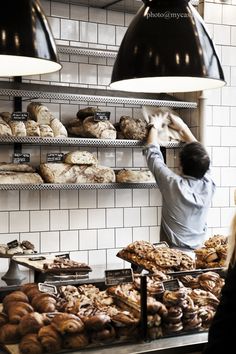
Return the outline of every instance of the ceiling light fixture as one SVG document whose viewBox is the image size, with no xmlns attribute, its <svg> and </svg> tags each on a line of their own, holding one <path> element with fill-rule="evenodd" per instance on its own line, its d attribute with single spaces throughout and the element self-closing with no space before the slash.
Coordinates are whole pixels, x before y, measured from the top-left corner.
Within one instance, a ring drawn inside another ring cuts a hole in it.
<svg viewBox="0 0 236 354">
<path fill-rule="evenodd" d="M 0 13 L 0 76 L 21 76 L 48 73 L 60 70 L 61 66 L 58 60 L 55 42 L 48 22 L 44 13 L 40 5 L 37 0 L 7 0 L 2 7 Z"/>
<path fill-rule="evenodd" d="M 127 30 L 119 49 L 113 69 L 110 87 L 117 90 L 136 92 L 189 92 L 221 87 L 225 85 L 225 81 L 222 68 L 213 43 L 207 31 L 203 20 L 199 14 L 188 0 L 143 0 L 144 4 L 137 13 L 130 24 Z"/>
</svg>

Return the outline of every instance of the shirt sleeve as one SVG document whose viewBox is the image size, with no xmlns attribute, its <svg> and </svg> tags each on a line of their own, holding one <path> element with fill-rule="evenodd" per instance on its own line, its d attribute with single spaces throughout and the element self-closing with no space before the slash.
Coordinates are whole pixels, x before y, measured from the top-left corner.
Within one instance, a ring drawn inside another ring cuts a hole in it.
<svg viewBox="0 0 236 354">
<path fill-rule="evenodd" d="M 159 145 L 155 145 L 151 144 L 146 146 L 147 147 L 143 149 L 143 152 L 146 157 L 148 167 L 154 176 L 157 183 L 160 189 L 164 188 L 168 186 L 171 180 L 176 179 L 176 174 L 168 168 L 164 161 L 164 159 Z"/>
</svg>

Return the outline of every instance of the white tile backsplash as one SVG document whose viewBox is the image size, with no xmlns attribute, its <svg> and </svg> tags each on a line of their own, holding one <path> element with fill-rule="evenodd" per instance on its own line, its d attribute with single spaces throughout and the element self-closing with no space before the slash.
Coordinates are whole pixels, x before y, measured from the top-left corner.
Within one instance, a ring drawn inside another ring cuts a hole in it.
<svg viewBox="0 0 236 354">
<path fill-rule="evenodd" d="M 68 210 L 50 210 L 50 230 L 68 230 L 69 226 L 69 214 Z"/>
<path fill-rule="evenodd" d="M 106 211 L 106 227 L 110 228 L 111 227 L 123 227 L 124 220 L 123 219 L 123 208 L 119 208 L 111 209 L 108 208 Z"/>
<path fill-rule="evenodd" d="M 108 25 L 98 24 L 98 43 L 109 45 L 115 45 L 116 43 L 116 38 L 115 27 L 111 25 Z"/>
<path fill-rule="evenodd" d="M 69 212 L 70 228 L 71 230 L 75 229 L 86 229 L 88 224 L 88 222 L 87 218 L 88 218 L 86 209 L 81 209 L 77 210 L 70 210 Z"/>
<path fill-rule="evenodd" d="M 141 225 L 140 216 L 140 208 L 124 208 L 124 226 L 127 227 L 135 226 L 139 226 Z"/>
<path fill-rule="evenodd" d="M 61 39 L 76 41 L 79 41 L 80 39 L 80 32 L 79 23 L 78 21 L 63 19 L 61 19 Z"/>
<path fill-rule="evenodd" d="M 26 232 L 30 231 L 29 224 L 29 211 L 19 211 L 15 212 L 13 211 L 9 213 L 10 230 L 8 231 L 13 232 Z"/>
<path fill-rule="evenodd" d="M 58 252 L 60 249 L 59 244 L 60 246 L 60 237 L 59 232 L 41 232 L 41 252 Z"/>
<path fill-rule="evenodd" d="M 78 250 L 79 246 L 79 241 L 78 230 L 70 231 L 66 230 L 68 231 L 61 231 L 60 234 L 60 251 L 65 252 L 63 251 L 67 251 Z"/>
<path fill-rule="evenodd" d="M 82 42 L 93 43 L 97 43 L 97 35 L 98 37 L 97 30 L 97 24 L 95 23 L 84 22 L 80 22 L 80 41 Z"/>
<path fill-rule="evenodd" d="M 113 248 L 115 247 L 115 234 L 114 229 L 110 229 L 106 228 L 107 229 L 99 229 L 98 232 L 98 249 L 102 249 Z"/>
<path fill-rule="evenodd" d="M 93 229 L 105 228 L 105 209 L 89 209 L 88 212 L 88 228 Z"/>
<path fill-rule="evenodd" d="M 19 210 L 19 191 L 5 191 L 1 190 L 0 193 L 0 211 L 4 211 Z"/>
<path fill-rule="evenodd" d="M 79 233 L 79 250 L 84 250 L 97 249 L 97 230 L 80 230 Z"/>
<path fill-rule="evenodd" d="M 125 247 L 130 243 L 132 242 L 132 228 L 127 228 L 127 227 L 125 228 L 117 228 L 115 234 L 115 245 L 117 248 L 121 248 Z"/>
<path fill-rule="evenodd" d="M 47 209 L 59 209 L 59 198 L 60 192 L 58 191 L 41 191 L 41 208 L 42 210 Z"/>
<path fill-rule="evenodd" d="M 7 212 L 0 212 L 0 234 L 9 232 L 9 213 Z M 1 244 L 3 242 L 1 241 L 0 241 Z"/>
<path fill-rule="evenodd" d="M 142 207 L 141 210 L 141 225 L 144 226 L 154 226 L 157 224 L 158 216 L 158 209 L 155 207 Z"/>
<path fill-rule="evenodd" d="M 31 232 L 36 231 L 45 231 L 49 230 L 49 211 L 30 211 L 30 230 Z"/>
<path fill-rule="evenodd" d="M 134 207 L 139 206 L 148 206 L 149 204 L 149 193 L 148 189 L 134 189 L 133 192 L 133 205 Z"/>
<path fill-rule="evenodd" d="M 149 227 L 134 227 L 133 230 L 133 240 L 131 241 L 135 242 L 133 241 L 138 241 L 142 240 L 149 241 L 150 239 L 149 231 Z"/>
</svg>

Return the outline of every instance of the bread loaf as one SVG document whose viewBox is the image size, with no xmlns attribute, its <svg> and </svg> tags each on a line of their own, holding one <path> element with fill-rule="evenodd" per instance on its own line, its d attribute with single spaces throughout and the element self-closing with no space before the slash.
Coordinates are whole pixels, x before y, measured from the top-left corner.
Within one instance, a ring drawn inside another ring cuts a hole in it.
<svg viewBox="0 0 236 354">
<path fill-rule="evenodd" d="M 94 115 L 95 113 L 100 111 L 100 109 L 92 107 L 87 107 L 83 109 L 80 109 L 77 113 L 77 118 L 81 120 L 83 120 L 87 117 L 90 117 Z"/>
<path fill-rule="evenodd" d="M 121 116 L 119 122 L 119 129 L 123 138 L 126 139 L 142 140 L 146 139 L 148 132 L 147 126 L 147 122 L 143 119 L 138 118 L 134 118 L 127 116 Z"/>
<path fill-rule="evenodd" d="M 27 107 L 27 111 L 29 114 L 30 119 L 35 120 L 39 125 L 43 124 L 50 125 L 51 120 L 54 118 L 53 115 L 49 112 L 48 108 L 41 103 L 39 102 L 31 102 Z"/>
<path fill-rule="evenodd" d="M 115 174 L 113 170 L 108 167 L 99 166 L 91 165 L 93 166 L 81 165 L 71 165 L 64 163 L 44 163 L 40 165 L 40 172 L 46 182 L 51 183 L 106 183 L 115 182 Z"/>
<path fill-rule="evenodd" d="M 86 133 L 84 131 L 83 125 L 83 121 L 75 118 L 71 120 L 70 120 L 67 125 L 66 127 L 70 135 L 74 136 L 85 137 L 86 137 Z"/>
<path fill-rule="evenodd" d="M 137 170 L 125 169 L 121 169 L 116 175 L 116 182 L 121 183 L 127 182 L 130 183 L 149 182 L 155 183 L 155 179 L 151 172 L 148 170 Z"/>
<path fill-rule="evenodd" d="M 12 136 L 12 132 L 11 128 L 8 123 L 4 121 L 4 120 L 1 116 L 0 114 L 0 136 Z"/>
<path fill-rule="evenodd" d="M 39 124 L 40 133 L 40 137 L 54 137 L 53 131 L 51 127 L 50 126 L 45 124 L 41 124 L 40 126 Z"/>
<path fill-rule="evenodd" d="M 86 165 L 93 165 L 98 163 L 98 161 L 96 157 L 92 154 L 90 152 L 84 151 L 75 151 L 67 153 L 64 157 L 64 162 L 69 164 Z"/>
<path fill-rule="evenodd" d="M 94 121 L 94 117 L 86 117 L 83 122 L 83 126 L 84 132 L 87 137 L 93 137 L 101 139 L 116 139 L 116 135 L 117 133 L 115 128 L 111 123 L 109 120 L 103 121 Z"/>
<path fill-rule="evenodd" d="M 25 137 L 27 135 L 26 130 L 26 129 L 25 125 L 23 121 L 13 121 L 13 120 L 9 122 L 10 127 L 11 127 L 13 137 L 14 136 Z"/>
<path fill-rule="evenodd" d="M 40 175 L 36 173 L 20 172 L 12 172 L 2 171 L 4 172 L 0 172 L 0 184 L 39 184 L 43 183 L 43 181 Z"/>
<path fill-rule="evenodd" d="M 1 162 L 0 165 L 0 171 L 17 172 L 35 172 L 35 170 L 31 165 L 27 164 L 23 164 L 9 163 Z"/>
<path fill-rule="evenodd" d="M 2 326 L 0 332 L 0 343 L 5 344 L 15 344 L 19 341 L 20 337 L 19 328 L 18 330 L 18 325 L 16 324 L 7 323 Z"/>
<path fill-rule="evenodd" d="M 40 135 L 40 133 L 39 124 L 33 120 L 28 120 L 25 122 L 26 132 L 27 136 L 34 136 L 39 137 Z"/>
<path fill-rule="evenodd" d="M 59 137 L 63 138 L 68 136 L 66 128 L 64 126 L 58 119 L 55 118 L 51 120 L 50 125 L 54 135 L 54 137 Z"/>
</svg>

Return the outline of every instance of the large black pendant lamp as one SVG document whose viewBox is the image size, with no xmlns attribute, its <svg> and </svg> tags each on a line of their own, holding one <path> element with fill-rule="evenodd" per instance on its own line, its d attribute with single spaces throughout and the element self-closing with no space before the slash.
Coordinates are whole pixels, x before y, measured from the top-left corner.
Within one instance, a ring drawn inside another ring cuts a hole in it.
<svg viewBox="0 0 236 354">
<path fill-rule="evenodd" d="M 129 26 L 121 44 L 114 66 L 110 85 L 113 89 L 125 91 L 140 92 L 184 92 L 195 91 L 220 87 L 225 85 L 224 75 L 212 41 L 207 31 L 202 18 L 188 0 L 143 0 L 144 4 L 140 9 Z"/>
<path fill-rule="evenodd" d="M 53 72 L 60 69 L 61 65 L 58 60 L 55 42 L 49 25 L 45 15 L 38 1 L 36 0 L 5 0 L 1 7 L 0 16 L 0 76 L 20 76 L 47 73 Z"/>
</svg>

